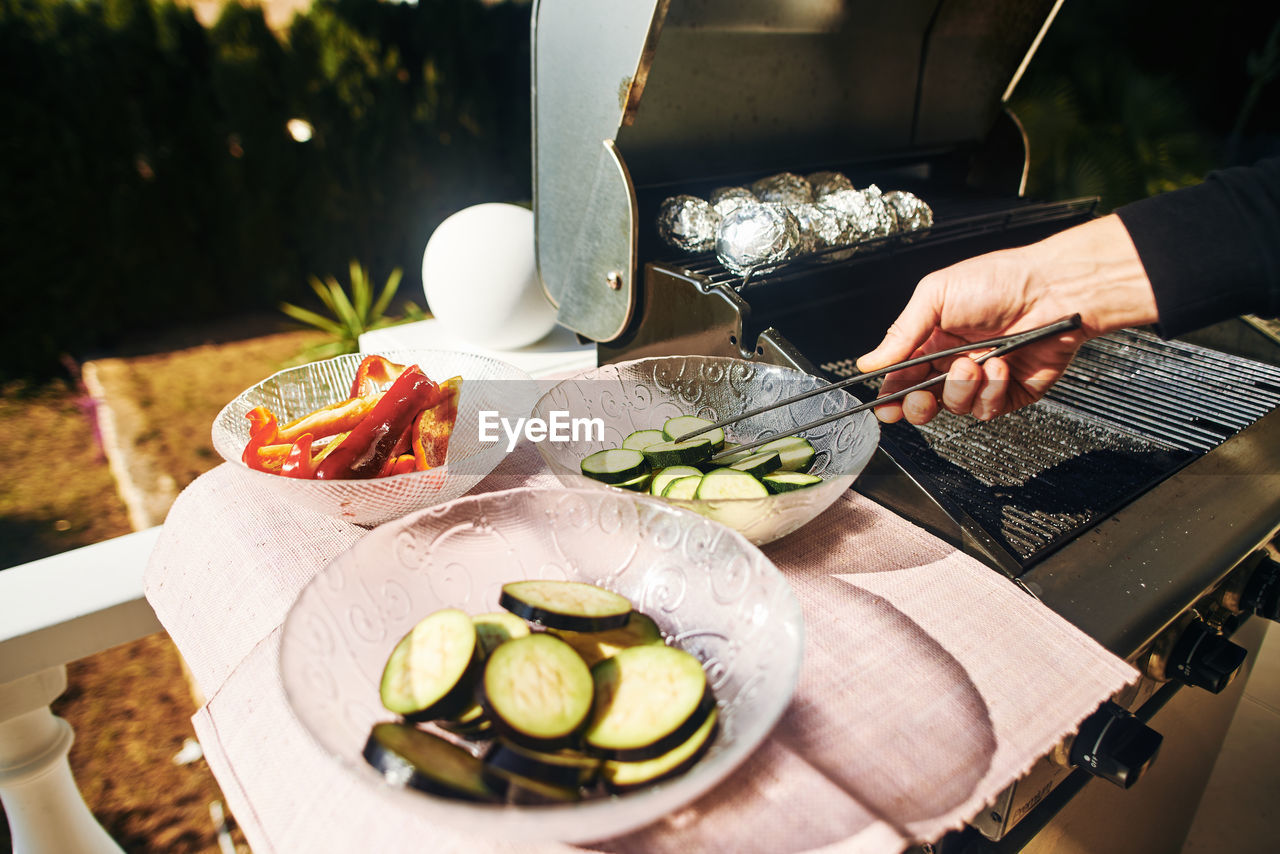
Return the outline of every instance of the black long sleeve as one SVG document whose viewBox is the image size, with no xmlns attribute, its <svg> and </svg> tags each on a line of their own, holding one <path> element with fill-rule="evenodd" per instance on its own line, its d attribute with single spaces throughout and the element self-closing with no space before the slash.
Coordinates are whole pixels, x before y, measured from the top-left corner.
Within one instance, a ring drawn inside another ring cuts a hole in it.
<svg viewBox="0 0 1280 854">
<path fill-rule="evenodd" d="M 1272 158 L 1250 167 L 1236 167 L 1210 173 L 1201 185 L 1160 194 L 1115 210 L 1131 235 L 1156 296 L 1160 333 L 1167 338 L 1248 312 L 1272 317 L 1280 315 L 1280 158 Z"/>
</svg>

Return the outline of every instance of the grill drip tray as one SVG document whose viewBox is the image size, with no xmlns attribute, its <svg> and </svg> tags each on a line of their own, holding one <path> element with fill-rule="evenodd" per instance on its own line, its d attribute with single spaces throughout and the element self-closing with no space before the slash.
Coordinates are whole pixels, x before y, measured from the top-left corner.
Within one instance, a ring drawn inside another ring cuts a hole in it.
<svg viewBox="0 0 1280 854">
<path fill-rule="evenodd" d="M 1007 552 L 1014 563 L 1024 568 L 1280 405 L 1280 368 L 1134 330 L 1127 330 L 1087 342 L 1066 374 L 1042 401 L 987 423 L 945 412 L 923 427 L 899 424 L 885 426 L 881 444 L 894 460 L 966 528 L 977 524 L 980 538 Z M 833 377 L 844 378 L 856 371 L 850 360 L 821 365 Z"/>
</svg>

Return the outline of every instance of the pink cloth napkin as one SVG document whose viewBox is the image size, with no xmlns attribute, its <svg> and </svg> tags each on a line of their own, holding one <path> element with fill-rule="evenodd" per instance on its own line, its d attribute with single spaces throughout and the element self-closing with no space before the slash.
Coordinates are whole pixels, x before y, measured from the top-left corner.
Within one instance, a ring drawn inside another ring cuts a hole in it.
<svg viewBox="0 0 1280 854">
<path fill-rule="evenodd" d="M 850 492 L 810 525 L 763 550 L 788 578 L 805 614 L 804 666 L 793 702 L 774 732 L 740 771 L 694 804 L 636 833 L 591 846 L 607 852 L 895 852 L 963 825 L 1107 698 L 1137 676 L 1134 670 L 998 574 L 868 499 Z M 279 627 L 298 593 L 311 577 L 364 533 L 362 529 L 274 501 L 232 465 L 224 465 L 196 480 L 175 502 L 146 572 L 146 595 L 209 701 L 193 718 L 205 755 L 251 845 L 258 852 L 389 850 L 426 847 L 440 851 L 575 851 L 572 846 L 503 843 L 428 826 L 415 812 L 349 774 L 317 746 L 292 715 L 278 673 Z M 559 486 L 526 442 L 475 490 Z"/>
</svg>

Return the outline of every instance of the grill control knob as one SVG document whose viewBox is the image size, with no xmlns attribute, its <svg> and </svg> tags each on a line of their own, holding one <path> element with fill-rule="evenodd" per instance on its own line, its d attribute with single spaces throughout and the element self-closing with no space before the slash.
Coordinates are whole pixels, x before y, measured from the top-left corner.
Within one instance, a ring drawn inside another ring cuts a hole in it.
<svg viewBox="0 0 1280 854">
<path fill-rule="evenodd" d="M 1166 671 L 1170 677 L 1176 678 L 1189 685 L 1202 688 L 1216 694 L 1226 689 L 1242 665 L 1247 655 L 1247 650 L 1216 634 L 1210 626 L 1201 620 L 1195 620 L 1188 625 L 1173 647 L 1166 665 Z"/>
<path fill-rule="evenodd" d="M 1251 613 L 1273 621 L 1280 622 L 1280 563 L 1266 555 L 1254 569 L 1240 596 L 1240 606 L 1245 613 Z"/>
<path fill-rule="evenodd" d="M 1084 722 L 1072 741 L 1069 756 L 1070 764 L 1125 789 L 1130 788 L 1154 762 L 1162 742 L 1161 734 L 1147 726 L 1122 706 L 1108 700 Z"/>
</svg>

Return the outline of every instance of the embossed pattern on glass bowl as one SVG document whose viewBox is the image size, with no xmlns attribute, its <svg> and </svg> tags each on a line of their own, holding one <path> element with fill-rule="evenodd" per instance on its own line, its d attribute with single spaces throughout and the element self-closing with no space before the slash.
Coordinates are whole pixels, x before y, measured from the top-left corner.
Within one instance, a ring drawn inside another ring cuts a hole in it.
<svg viewBox="0 0 1280 854">
<path fill-rule="evenodd" d="M 458 415 L 449 445 L 445 467 L 375 479 L 322 481 L 290 478 L 251 469 L 240 460 L 249 436 L 248 410 L 262 404 L 274 413 L 281 425 L 317 409 L 347 398 L 356 370 L 366 354 L 350 354 L 284 370 L 244 391 L 224 407 L 212 425 L 213 444 L 218 453 L 286 500 L 352 523 L 371 526 L 461 496 L 479 483 L 501 461 L 506 451 L 504 442 L 480 443 L 477 413 L 488 410 L 509 418 L 526 417 L 537 396 L 537 385 L 525 372 L 504 362 L 475 354 L 448 351 L 402 350 L 380 353 L 395 363 L 418 366 L 436 383 L 457 376 L 463 377 Z"/>
<path fill-rule="evenodd" d="M 581 459 L 603 448 L 620 447 L 624 438 L 635 430 L 660 429 L 667 418 L 693 414 L 716 422 L 826 384 L 824 380 L 795 369 L 723 357 L 668 356 L 605 365 L 560 382 L 538 400 L 533 415 L 548 420 L 553 412 L 568 413 L 568 418 L 600 419 L 604 426 L 603 440 L 580 431 L 578 441 L 540 443 L 537 447 L 550 469 L 573 485 L 619 491 L 580 474 Z M 664 499 L 731 526 L 756 544 L 765 544 L 793 532 L 826 510 L 854 481 L 875 453 L 880 427 L 870 411 L 854 414 L 803 434 L 817 451 L 811 472 L 824 478 L 823 484 L 763 498 L 711 500 Z M 725 428 L 730 441 L 740 444 L 775 435 L 789 435 L 798 426 L 857 405 L 857 399 L 840 389 L 758 415 Z"/>
<path fill-rule="evenodd" d="M 285 691 L 296 717 L 320 745 L 342 765 L 385 794 L 388 810 L 409 810 L 460 832 L 514 839 L 584 842 L 617 836 L 640 827 L 697 798 L 731 773 L 769 733 L 792 698 L 802 659 L 803 627 L 800 607 L 784 577 L 760 551 L 735 532 L 695 514 L 651 498 L 589 490 L 525 488 L 470 496 L 377 527 L 321 571 L 303 590 L 283 624 L 279 662 Z M 377 683 L 393 645 L 425 615 L 447 606 L 475 614 L 496 611 L 501 584 L 522 579 L 564 579 L 591 582 L 629 597 L 636 608 L 652 616 L 670 640 L 701 659 L 719 703 L 721 732 L 705 757 L 683 776 L 623 796 L 552 807 L 466 804 L 388 785 L 360 757 L 372 724 L 394 718 L 379 703 Z"/>
</svg>

